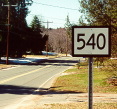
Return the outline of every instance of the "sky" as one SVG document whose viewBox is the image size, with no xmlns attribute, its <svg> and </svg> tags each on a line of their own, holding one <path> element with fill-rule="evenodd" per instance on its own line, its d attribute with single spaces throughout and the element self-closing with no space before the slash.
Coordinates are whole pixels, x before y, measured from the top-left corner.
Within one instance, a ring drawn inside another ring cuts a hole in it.
<svg viewBox="0 0 117 109">
<path fill-rule="evenodd" d="M 30 12 L 27 17 L 26 19 L 28 24 L 28 26 L 31 22 L 34 16 L 37 15 L 39 19 L 40 20 L 42 21 L 42 26 L 43 24 L 46 28 L 47 27 L 47 23 L 43 23 L 44 22 L 52 22 L 50 23 L 49 24 L 49 28 L 60 28 L 64 27 L 64 26 L 66 22 L 67 15 L 69 15 L 70 22 L 73 23 L 77 23 L 79 18 L 81 15 L 80 11 L 79 13 L 80 6 L 78 0 L 33 0 L 33 4 L 30 6 L 28 6 L 28 8 Z"/>
</svg>

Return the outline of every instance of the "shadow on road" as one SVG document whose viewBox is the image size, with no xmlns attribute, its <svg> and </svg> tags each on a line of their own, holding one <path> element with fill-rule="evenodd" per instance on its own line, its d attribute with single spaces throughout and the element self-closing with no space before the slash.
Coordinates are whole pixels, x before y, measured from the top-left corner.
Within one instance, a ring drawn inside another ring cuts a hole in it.
<svg viewBox="0 0 117 109">
<path fill-rule="evenodd" d="M 50 90 L 50 88 L 40 88 L 38 89 L 40 90 L 36 90 L 39 88 L 34 87 L 28 87 L 22 86 L 8 85 L 0 85 L 0 94 L 10 94 L 25 95 L 30 95 L 28 94 L 36 95 L 40 95 L 55 94 L 61 94 L 76 93 L 82 93 L 84 92 L 70 91 L 58 91 Z"/>
<path fill-rule="evenodd" d="M 28 59 L 22 58 L 21 59 L 13 60 L 9 60 L 9 65 L 30 65 L 28 66 L 33 65 L 45 65 L 43 66 L 48 65 L 64 66 L 74 66 L 72 65 L 79 62 L 79 60 L 67 60 L 53 59 L 36 59 L 32 58 Z M 3 61 L 5 65 L 5 63 L 7 61 Z"/>
<path fill-rule="evenodd" d="M 50 59 L 45 62 L 43 63 L 39 63 L 42 65 L 50 65 L 63 66 L 73 66 L 73 64 L 76 64 L 80 61 L 78 60 L 60 60 L 54 59 Z"/>
<path fill-rule="evenodd" d="M 34 65 L 38 64 L 42 62 L 44 62 L 48 59 L 44 59 L 38 58 L 40 59 L 36 58 L 12 58 L 8 60 L 8 64 L 15 65 Z M 6 62 L 6 60 L 1 60 L 0 62 L 1 64 L 5 64 Z"/>
<path fill-rule="evenodd" d="M 0 94 L 17 94 L 26 95 L 24 94 L 28 95 L 26 94 L 32 94 L 34 91 L 35 90 L 38 88 L 30 87 L 19 86 L 9 85 L 0 85 Z"/>
</svg>

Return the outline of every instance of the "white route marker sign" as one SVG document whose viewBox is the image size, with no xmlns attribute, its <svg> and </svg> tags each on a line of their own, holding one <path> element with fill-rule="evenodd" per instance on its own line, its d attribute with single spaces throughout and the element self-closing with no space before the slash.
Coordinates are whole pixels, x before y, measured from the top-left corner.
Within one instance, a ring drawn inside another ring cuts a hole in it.
<svg viewBox="0 0 117 109">
<path fill-rule="evenodd" d="M 110 45 L 111 47 L 110 41 L 111 43 L 110 34 L 110 27 L 106 26 L 73 26 L 72 29 L 72 56 L 76 57 L 81 56 L 91 57 L 106 56 L 110 56 L 111 54 L 110 50 L 111 52 Z"/>
</svg>

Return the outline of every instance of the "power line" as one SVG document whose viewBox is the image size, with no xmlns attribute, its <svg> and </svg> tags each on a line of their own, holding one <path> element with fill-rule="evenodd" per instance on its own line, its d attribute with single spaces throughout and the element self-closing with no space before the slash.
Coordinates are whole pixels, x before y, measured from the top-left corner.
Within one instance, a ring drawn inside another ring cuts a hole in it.
<svg viewBox="0 0 117 109">
<path fill-rule="evenodd" d="M 46 18 L 54 19 L 58 20 L 65 21 L 65 19 L 54 18 L 52 17 L 44 16 L 40 15 L 35 15 L 37 16 L 43 17 Z M 35 14 L 28 14 L 30 17 L 30 15 L 34 16 Z M 70 22 L 77 22 L 75 21 L 71 21 L 70 19 Z M 54 21 L 54 23 L 55 23 L 55 22 Z"/>
<path fill-rule="evenodd" d="M 45 4 L 36 2 L 32 2 L 34 3 L 42 5 L 49 6 L 53 7 L 66 9 L 73 10 L 74 10 L 78 11 L 78 9 L 69 8 L 65 7 L 63 7 L 52 5 Z"/>
<path fill-rule="evenodd" d="M 49 23 L 54 23 L 52 22 L 46 21 L 48 22 L 44 22 L 42 23 L 47 23 L 47 35 L 48 33 Z"/>
<path fill-rule="evenodd" d="M 38 16 L 48 18 L 60 20 L 64 20 L 65 22 L 65 19 L 54 18 L 52 17 L 45 16 L 39 15 L 35 15 Z M 32 16 L 36 14 L 29 14 L 27 15 L 32 15 Z"/>
</svg>

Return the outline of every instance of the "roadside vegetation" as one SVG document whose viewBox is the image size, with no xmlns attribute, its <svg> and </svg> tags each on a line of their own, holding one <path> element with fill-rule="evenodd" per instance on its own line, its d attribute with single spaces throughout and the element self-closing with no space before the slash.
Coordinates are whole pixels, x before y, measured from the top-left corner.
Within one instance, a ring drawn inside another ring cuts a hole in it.
<svg viewBox="0 0 117 109">
<path fill-rule="evenodd" d="M 56 92 L 64 93 L 66 92 L 73 93 L 77 92 L 82 93 L 87 93 L 88 91 L 88 63 L 87 61 L 85 62 L 79 63 L 75 66 L 65 71 L 62 76 L 58 77 L 53 85 L 50 89 L 51 91 Z M 110 93 L 117 94 L 117 83 L 113 84 L 112 80 L 109 79 L 113 79 L 117 81 L 117 79 L 115 79 L 117 76 L 117 60 L 112 60 L 110 59 L 103 62 L 103 66 L 101 65 L 97 67 L 97 62 L 94 62 L 93 71 L 93 93 L 105 93 L 109 94 Z M 82 103 L 76 102 L 78 103 L 74 103 L 58 104 L 51 104 L 46 106 L 48 106 L 52 109 L 86 109 L 87 107 L 87 103 Z M 115 109 L 117 108 L 117 104 L 115 103 L 94 103 L 93 106 L 94 109 Z M 78 107 L 79 106 L 81 107 Z"/>
<path fill-rule="evenodd" d="M 85 62 L 79 63 L 75 66 L 70 69 L 68 69 L 68 70 L 64 72 L 63 76 L 61 76 L 58 78 L 53 86 L 55 88 L 51 88 L 51 90 L 57 91 L 61 91 L 65 92 L 63 91 L 80 92 L 87 92 L 88 82 L 88 63 L 87 61 Z M 98 62 L 94 62 L 93 70 L 93 74 L 94 90 L 93 88 L 95 94 L 96 93 L 117 93 L 117 60 L 113 60 L 109 59 L 109 60 L 104 61 L 103 66 L 102 65 L 97 68 L 97 64 L 96 63 Z"/>
<path fill-rule="evenodd" d="M 14 65 L 10 65 L 0 64 L 0 69 L 3 69 L 12 67 Z"/>
<path fill-rule="evenodd" d="M 35 109 L 87 109 L 87 103 L 71 103 L 67 104 L 55 104 L 47 105 L 49 104 L 45 105 L 45 107 L 41 108 L 43 107 L 39 108 L 41 107 L 32 108 Z M 95 103 L 93 107 L 93 109 L 116 109 L 117 108 L 117 104 L 113 103 L 114 104 L 110 103 L 104 103 L 106 104 L 102 103 Z"/>
</svg>

